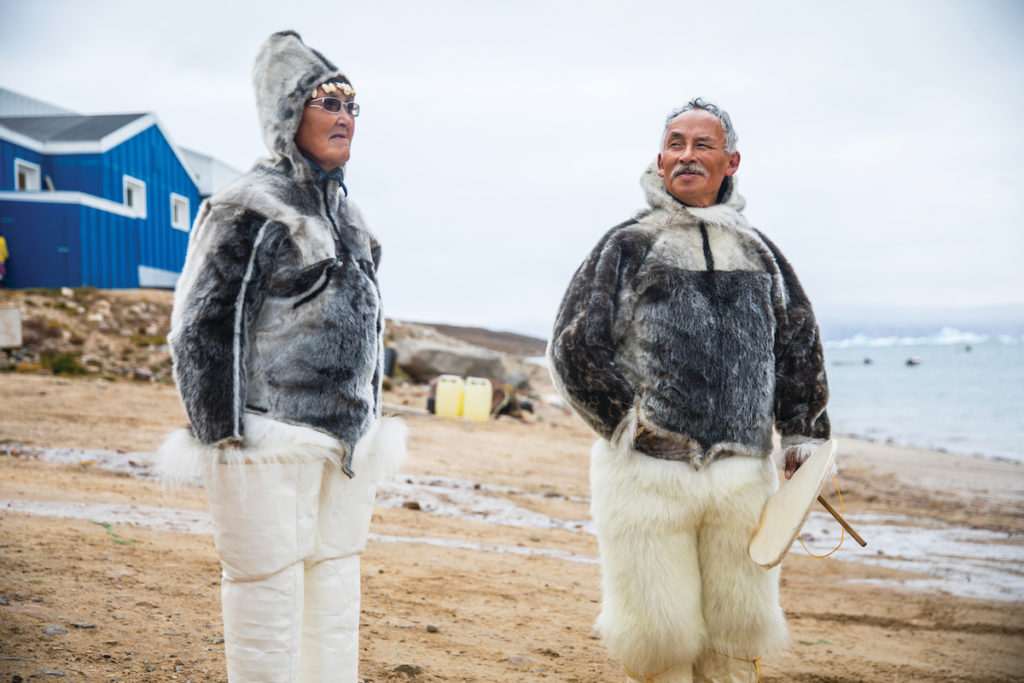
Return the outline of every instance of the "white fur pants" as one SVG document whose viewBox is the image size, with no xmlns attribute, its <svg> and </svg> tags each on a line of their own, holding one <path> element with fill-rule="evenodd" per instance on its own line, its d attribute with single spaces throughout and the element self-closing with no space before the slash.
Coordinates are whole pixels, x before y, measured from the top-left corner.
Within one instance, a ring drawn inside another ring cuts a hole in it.
<svg viewBox="0 0 1024 683">
<path fill-rule="evenodd" d="M 354 683 L 358 677 L 358 631 L 360 608 L 359 556 L 365 549 L 377 483 L 404 455 L 405 425 L 390 419 L 376 425 L 356 446 L 353 457 L 354 479 L 343 474 L 337 463 L 337 441 L 315 430 L 258 419 L 247 420 L 246 447 L 216 458 L 202 448 L 191 456 L 201 461 L 217 550 L 222 566 L 222 603 L 228 680 L 232 683 Z M 187 455 L 164 446 L 164 457 Z"/>
<path fill-rule="evenodd" d="M 753 664 L 735 658 L 751 660 L 784 644 L 787 632 L 778 599 L 779 567 L 767 571 L 752 561 L 746 548 L 758 525 L 764 502 L 778 486 L 778 477 L 772 459 L 735 455 L 717 460 L 698 471 L 686 463 L 651 458 L 625 445 L 616 447 L 603 440 L 593 446 L 591 461 L 592 513 L 597 528 L 602 568 L 602 609 L 596 625 L 609 650 L 638 679 L 663 680 L 656 676 L 670 670 L 681 672 L 670 679 L 687 681 L 692 670 L 702 679 L 702 670 L 755 671 Z"/>
</svg>

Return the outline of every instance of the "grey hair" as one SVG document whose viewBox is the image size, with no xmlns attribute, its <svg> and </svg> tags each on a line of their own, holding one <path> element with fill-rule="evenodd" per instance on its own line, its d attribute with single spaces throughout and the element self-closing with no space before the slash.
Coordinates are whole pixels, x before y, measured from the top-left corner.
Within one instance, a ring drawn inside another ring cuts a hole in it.
<svg viewBox="0 0 1024 683">
<path fill-rule="evenodd" d="M 718 118 L 726 138 L 725 153 L 731 154 L 737 151 L 738 136 L 732 123 L 729 114 L 723 109 L 712 103 L 706 101 L 699 97 L 695 97 L 684 105 L 673 110 L 666 118 L 661 143 L 663 149 L 667 136 L 669 127 L 676 118 L 690 110 L 699 109 L 709 112 Z"/>
</svg>

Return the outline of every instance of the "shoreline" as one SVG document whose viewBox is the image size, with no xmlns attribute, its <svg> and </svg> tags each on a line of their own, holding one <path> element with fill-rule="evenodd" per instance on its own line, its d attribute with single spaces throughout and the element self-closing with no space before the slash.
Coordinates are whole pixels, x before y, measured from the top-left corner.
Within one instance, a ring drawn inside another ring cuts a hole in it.
<svg viewBox="0 0 1024 683">
<path fill-rule="evenodd" d="M 927 451 L 960 457 L 969 457 L 1020 465 L 1024 466 L 1024 452 L 1018 457 L 998 454 L 988 454 L 976 451 L 960 450 L 944 446 L 923 445 L 909 440 L 904 441 L 898 437 L 875 438 L 870 436 L 853 433 L 840 433 L 834 435 L 834 438 L 867 442 L 875 445 L 914 450 Z"/>
</svg>

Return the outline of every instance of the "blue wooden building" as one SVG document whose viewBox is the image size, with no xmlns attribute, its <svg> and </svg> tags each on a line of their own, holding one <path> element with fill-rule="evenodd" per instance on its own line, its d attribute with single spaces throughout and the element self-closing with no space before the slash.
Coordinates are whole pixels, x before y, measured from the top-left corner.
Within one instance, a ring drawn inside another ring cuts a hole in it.
<svg viewBox="0 0 1024 683">
<path fill-rule="evenodd" d="M 73 114 L 0 88 L 0 233 L 5 237 L 9 251 L 6 285 L 13 288 L 75 286 L 106 288 L 173 287 L 184 262 L 189 230 L 202 198 L 211 191 L 193 169 L 196 160 L 175 146 L 154 113 L 91 115 Z"/>
</svg>

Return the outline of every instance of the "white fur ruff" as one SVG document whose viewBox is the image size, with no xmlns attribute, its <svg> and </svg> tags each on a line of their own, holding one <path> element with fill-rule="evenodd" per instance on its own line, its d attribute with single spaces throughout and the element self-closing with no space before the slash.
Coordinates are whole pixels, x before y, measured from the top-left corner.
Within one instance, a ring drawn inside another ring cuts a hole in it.
<svg viewBox="0 0 1024 683">
<path fill-rule="evenodd" d="M 331 435 L 309 427 L 286 423 L 247 412 L 243 418 L 245 441 L 242 447 L 219 447 L 200 443 L 187 428 L 174 430 L 157 451 L 156 469 L 159 477 L 169 483 L 200 483 L 206 468 L 213 464 L 240 465 L 258 465 L 268 463 L 323 461 L 327 465 L 340 468 L 344 450 L 343 444 Z M 351 467 L 357 474 L 366 474 L 376 481 L 397 471 L 404 460 L 407 427 L 400 418 L 382 418 L 375 422 L 367 432 L 355 445 Z"/>
<path fill-rule="evenodd" d="M 753 658 L 784 644 L 786 633 L 782 611 L 778 603 L 778 569 L 767 570 L 753 563 L 747 552 L 748 542 L 757 528 L 765 500 L 778 486 L 778 475 L 770 458 L 737 455 L 720 459 L 697 471 L 689 464 L 652 458 L 632 449 L 628 438 L 613 444 L 599 440 L 591 452 L 592 514 L 597 527 L 601 556 L 603 601 L 597 626 L 611 654 L 634 672 L 647 676 L 698 661 L 710 648 L 736 657 Z"/>
</svg>

